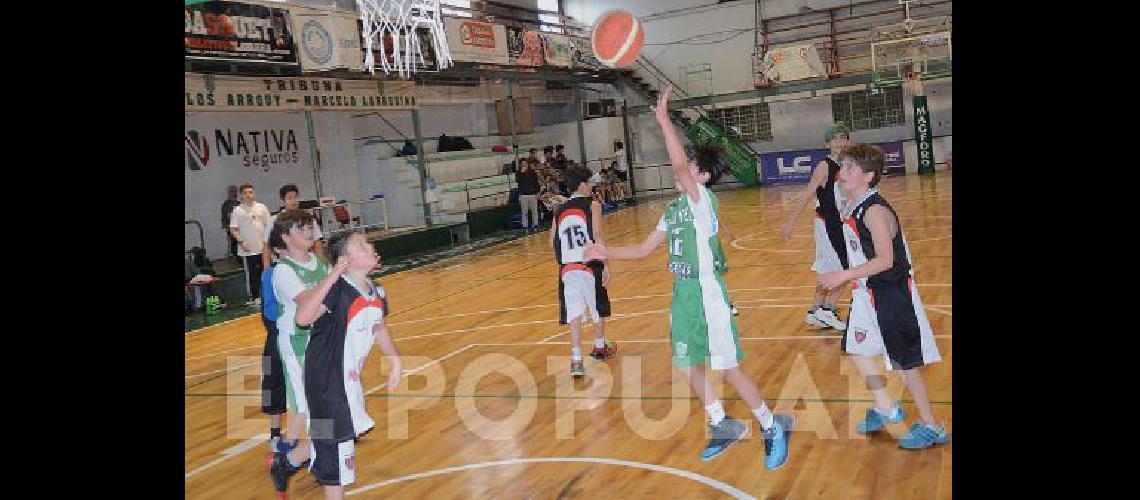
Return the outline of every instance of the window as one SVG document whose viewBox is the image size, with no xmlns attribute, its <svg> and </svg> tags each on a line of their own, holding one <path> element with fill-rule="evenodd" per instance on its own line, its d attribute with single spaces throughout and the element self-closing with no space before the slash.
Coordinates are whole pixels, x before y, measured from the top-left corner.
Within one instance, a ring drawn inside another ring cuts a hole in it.
<svg viewBox="0 0 1140 500">
<path fill-rule="evenodd" d="M 471 5 L 470 0 L 441 0 L 441 13 L 450 16 L 471 18 L 472 16 L 470 10 L 464 10 L 450 9 L 444 6 L 448 5 L 470 9 Z"/>
<path fill-rule="evenodd" d="M 902 89 L 896 86 L 881 88 L 876 94 L 869 91 L 857 91 L 832 94 L 832 108 L 834 121 L 846 123 L 852 131 L 873 129 L 901 125 L 905 124 Z"/>
<path fill-rule="evenodd" d="M 558 15 L 539 14 L 540 27 L 543 32 L 562 33 L 563 29 L 561 26 L 560 20 Z"/>
<path fill-rule="evenodd" d="M 736 136 L 747 142 L 772 141 L 770 110 L 767 102 L 730 108 L 710 110 L 708 113 L 710 118 L 720 124 Z"/>
<path fill-rule="evenodd" d="M 563 33 L 563 29 L 561 26 L 561 21 L 558 14 L 559 10 L 559 0 L 537 0 L 537 10 L 548 12 L 551 14 L 538 14 L 541 32 Z"/>
</svg>

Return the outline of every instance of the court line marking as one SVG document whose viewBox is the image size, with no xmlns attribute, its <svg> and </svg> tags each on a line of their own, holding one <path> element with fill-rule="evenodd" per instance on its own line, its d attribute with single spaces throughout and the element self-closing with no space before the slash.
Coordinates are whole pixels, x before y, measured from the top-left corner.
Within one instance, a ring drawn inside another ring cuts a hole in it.
<svg viewBox="0 0 1140 500">
<path fill-rule="evenodd" d="M 185 474 L 185 479 L 188 480 L 193 476 L 211 467 L 260 445 L 264 447 L 264 443 L 269 439 L 269 435 L 263 433 L 248 439 L 238 444 L 220 452 L 222 456 L 198 467 Z"/>
<path fill-rule="evenodd" d="M 395 326 L 422 322 L 483 314 L 489 314 L 503 312 L 511 312 L 523 310 L 557 306 L 557 303 L 535 305 L 474 311 L 431 317 L 399 322 L 388 323 L 389 326 Z M 753 288 L 729 288 L 728 292 L 805 289 L 814 289 L 815 285 L 796 285 L 792 286 L 776 286 Z M 614 302 L 652 298 L 669 297 L 671 293 L 666 294 L 657 294 L 620 297 L 611 297 L 611 302 Z M 934 283 L 925 283 L 917 285 L 920 289 L 926 287 L 952 287 L 952 284 Z"/>
<path fill-rule="evenodd" d="M 763 304 L 752 306 L 738 306 L 739 309 L 749 309 L 772 308 L 791 308 L 812 305 L 810 302 L 802 302 L 804 303 L 788 304 Z M 929 304 L 931 305 L 923 304 L 924 309 L 943 308 L 950 308 L 953 306 L 949 304 Z M 849 308 L 850 304 L 838 304 L 836 308 Z"/>
<path fill-rule="evenodd" d="M 461 353 L 476 346 L 473 344 L 468 344 L 468 345 L 455 350 L 444 356 L 433 360 L 401 374 L 401 378 L 405 378 L 418 372 L 429 366 L 436 364 Z M 365 391 L 366 396 L 386 387 L 387 383 L 386 382 Z"/>
<path fill-rule="evenodd" d="M 548 342 L 553 338 L 568 333 L 568 330 L 546 338 L 540 341 L 520 342 L 489 342 L 471 343 L 452 351 L 448 354 L 412 369 L 406 371 L 401 375 L 405 377 L 415 374 L 427 367 L 441 362 L 464 352 L 474 347 L 492 346 L 549 345 L 569 345 L 570 341 L 556 342 Z M 841 335 L 803 335 L 797 336 L 740 337 L 740 341 L 803 340 L 842 339 Z M 665 343 L 671 341 L 668 339 L 635 339 L 621 340 L 611 339 L 616 342 L 627 343 Z M 365 391 L 365 394 L 371 394 L 385 387 L 386 382 Z M 190 378 L 211 373 L 228 370 L 222 369 L 195 375 L 185 377 Z M 934 338 L 952 338 L 951 333 L 941 335 L 934 335 Z M 249 366 L 256 363 L 252 363 L 231 369 L 235 371 Z"/>
<path fill-rule="evenodd" d="M 928 241 L 940 240 L 945 239 L 952 238 L 952 235 L 948 235 L 944 236 L 934 237 L 914 240 L 912 241 L 908 241 L 908 243 L 916 243 Z"/>
<path fill-rule="evenodd" d="M 346 492 L 346 496 L 357 495 L 378 488 L 390 485 L 438 475 L 497 466 L 536 463 L 597 463 L 622 466 L 658 472 L 662 472 L 698 482 L 738 499 L 747 499 L 756 500 L 754 497 L 735 487 L 717 480 L 689 471 L 660 465 L 597 457 L 549 457 L 547 458 L 520 458 L 461 465 L 412 474 L 375 483 Z"/>
<path fill-rule="evenodd" d="M 185 358 L 185 361 L 189 361 L 193 360 L 202 359 L 230 352 L 252 349 L 258 347 L 263 347 L 263 344 L 256 344 L 251 346 L 229 349 L 225 350 L 203 355 L 193 357 Z"/>
<path fill-rule="evenodd" d="M 767 230 L 761 230 L 739 238 L 741 240 L 761 239 L 755 237 L 763 234 L 774 233 L 780 233 L 783 229 L 769 229 Z M 904 227 L 904 233 L 915 230 L 942 229 L 952 229 L 953 225 L 944 225 L 940 226 L 926 226 Z M 803 227 L 800 230 L 795 232 L 802 232 Z"/>
<path fill-rule="evenodd" d="M 214 324 L 205 326 L 185 333 L 185 337 L 188 337 L 192 334 L 206 330 L 212 329 L 218 327 L 237 321 L 242 320 L 247 320 L 251 317 L 261 313 L 251 313 L 244 316 L 242 316 Z"/>
<path fill-rule="evenodd" d="M 952 316 L 951 312 L 948 312 L 938 308 L 936 307 L 928 306 L 925 308 L 941 314 L 948 316 Z"/>
<path fill-rule="evenodd" d="M 759 241 L 775 239 L 779 239 L 783 236 L 775 236 L 757 237 L 760 235 L 780 231 L 778 230 L 765 230 L 743 236 L 730 241 L 730 246 L 739 250 L 781 253 L 791 253 L 803 251 L 815 251 L 811 248 L 799 249 L 785 249 L 757 248 L 742 246 L 740 242 L 747 241 Z M 952 229 L 952 226 L 929 226 L 923 227 L 904 228 L 906 232 L 917 230 L 934 229 Z M 908 240 L 908 243 L 913 243 L 938 239 L 952 238 L 952 235 L 940 236 L 942 237 L 925 238 L 912 241 Z M 792 238 L 808 238 L 812 235 L 797 235 L 793 234 Z"/>
<path fill-rule="evenodd" d="M 832 339 L 842 339 L 841 335 L 804 335 L 800 336 L 782 336 L 760 337 L 739 337 L 741 341 L 747 340 L 752 341 L 789 340 L 809 340 Z M 481 343 L 469 344 L 473 346 L 515 346 L 526 345 L 530 346 L 535 345 L 570 345 L 569 341 L 563 342 L 512 342 L 490 343 Z M 638 339 L 614 340 L 615 343 L 668 343 L 672 340 L 663 338 L 661 339 Z M 943 334 L 941 335 L 934 335 L 934 338 L 952 338 L 952 334 Z"/>
<path fill-rule="evenodd" d="M 563 335 L 570 333 L 569 329 L 566 330 L 558 333 L 545 338 L 537 343 L 541 344 L 546 343 L 551 340 L 560 336 Z"/>
<path fill-rule="evenodd" d="M 259 363 L 257 362 L 252 362 L 246 364 L 235 367 L 229 367 L 190 375 L 186 375 L 184 379 L 189 379 L 211 374 L 225 372 L 236 371 Z"/>
<path fill-rule="evenodd" d="M 538 324 L 547 324 L 552 321 L 548 319 L 537 320 L 524 322 L 490 325 L 482 326 L 439 332 L 430 333 L 407 337 L 393 339 L 394 342 L 439 336 L 454 333 L 467 333 L 505 327 L 524 326 Z M 617 315 L 612 315 L 607 319 L 612 320 L 621 319 L 665 312 L 669 309 L 658 309 L 656 310 L 645 311 L 634 313 L 629 313 Z"/>
<path fill-rule="evenodd" d="M 440 319 L 521 310 L 557 306 L 553 303 L 513 308 L 504 308 L 469 312 L 422 319 L 399 323 L 389 323 L 390 326 Z M 743 288 L 731 289 L 728 291 L 756 291 L 805 289 L 816 288 L 812 285 L 799 285 L 797 286 L 779 286 L 755 288 Z M 786 300 L 810 300 L 810 297 L 797 297 L 793 298 L 781 298 L 739 299 L 732 302 L 744 304 L 758 302 L 772 302 Z M 201 359 L 239 350 L 261 347 L 260 343 L 246 347 L 225 350 L 217 352 L 188 358 L 184 361 Z M 667 297 L 672 294 L 656 294 L 614 298 L 610 302 L 616 302 L 626 300 Z M 489 329 L 499 327 L 519 326 L 523 324 L 502 324 L 481 326 L 476 328 Z M 918 288 L 931 287 L 952 287 L 952 284 L 920 284 Z M 945 311 L 933 309 L 939 307 L 952 307 L 948 305 L 929 305 L 925 307 L 947 315 Z M 548 340 L 568 333 L 569 329 L 543 339 Z M 455 330 L 447 332 L 440 332 L 430 333 L 425 335 L 437 336 L 443 333 L 455 333 Z M 418 337 L 407 337 L 395 338 L 392 340 L 410 340 Z M 618 314 L 618 319 L 627 316 Z M 542 320 L 538 322 L 545 322 L 554 320 Z"/>
</svg>

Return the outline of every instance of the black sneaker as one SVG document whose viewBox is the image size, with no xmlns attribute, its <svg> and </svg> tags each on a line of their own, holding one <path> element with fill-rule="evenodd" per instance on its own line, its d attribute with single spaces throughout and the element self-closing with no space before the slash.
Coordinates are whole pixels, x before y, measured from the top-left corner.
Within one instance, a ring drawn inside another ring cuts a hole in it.
<svg viewBox="0 0 1140 500">
<path fill-rule="evenodd" d="M 274 485 L 275 490 L 278 494 L 278 497 L 283 499 L 287 498 L 286 494 L 290 478 L 300 470 L 301 466 L 295 467 L 289 463 L 286 452 L 274 452 L 270 472 Z"/>
</svg>

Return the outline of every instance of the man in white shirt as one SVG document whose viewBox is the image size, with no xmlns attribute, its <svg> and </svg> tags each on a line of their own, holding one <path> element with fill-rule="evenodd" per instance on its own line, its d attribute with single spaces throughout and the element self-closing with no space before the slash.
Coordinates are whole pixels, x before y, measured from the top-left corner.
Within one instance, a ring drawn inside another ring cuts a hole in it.
<svg viewBox="0 0 1140 500">
<path fill-rule="evenodd" d="M 278 215 L 282 212 L 292 210 L 298 210 L 300 205 L 299 188 L 294 184 L 286 184 L 280 188 L 279 195 L 284 205 L 281 212 L 270 216 L 265 234 L 266 244 L 268 248 L 268 242 L 269 234 Z M 318 255 L 323 255 L 324 249 L 322 240 L 323 236 L 318 221 L 319 219 L 316 214 L 311 214 L 314 216 L 313 231 L 314 245 L 311 250 Z M 271 251 L 262 252 L 262 263 L 263 269 L 267 269 L 272 261 L 276 260 L 277 256 Z"/>
<path fill-rule="evenodd" d="M 618 162 L 617 170 L 624 173 L 628 171 L 627 158 L 623 143 L 620 141 L 614 141 L 615 148 L 614 155 L 610 160 Z"/>
<path fill-rule="evenodd" d="M 260 306 L 260 290 L 262 267 L 262 253 L 265 248 L 269 231 L 269 211 L 265 205 L 255 201 L 255 194 L 253 186 L 249 182 L 240 186 L 241 199 L 242 203 L 235 208 L 230 218 L 230 231 L 238 245 L 238 256 L 242 259 L 247 281 L 247 289 L 251 298 L 247 305 Z"/>
</svg>

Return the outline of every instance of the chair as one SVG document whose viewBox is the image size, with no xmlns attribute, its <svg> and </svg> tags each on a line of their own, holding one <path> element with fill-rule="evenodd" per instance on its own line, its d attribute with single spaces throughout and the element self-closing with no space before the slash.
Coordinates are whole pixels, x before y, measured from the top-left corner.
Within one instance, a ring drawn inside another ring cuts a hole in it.
<svg viewBox="0 0 1140 500">
<path fill-rule="evenodd" d="M 340 225 L 340 229 L 344 229 L 346 225 L 352 227 L 360 225 L 360 216 L 352 217 L 350 214 L 346 206 L 342 205 L 332 206 L 333 213 L 336 220 Z"/>
</svg>

